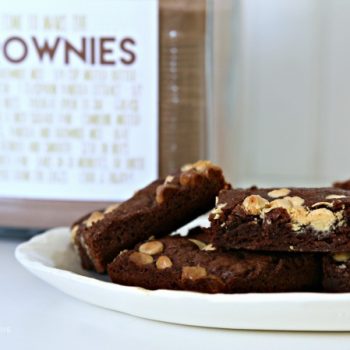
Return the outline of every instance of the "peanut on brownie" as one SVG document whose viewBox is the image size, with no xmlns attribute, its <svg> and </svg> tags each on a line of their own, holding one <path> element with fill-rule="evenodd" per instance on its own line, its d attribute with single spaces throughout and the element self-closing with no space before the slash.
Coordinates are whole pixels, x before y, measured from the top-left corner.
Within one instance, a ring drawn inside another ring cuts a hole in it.
<svg viewBox="0 0 350 350">
<path fill-rule="evenodd" d="M 221 169 L 217 166 L 208 161 L 201 161 L 185 166 L 179 172 L 154 182 L 137 192 L 133 197 L 117 206 L 101 211 L 97 211 L 83 218 L 72 226 L 73 239 L 80 255 L 83 267 L 92 268 L 101 273 L 105 272 L 107 264 L 122 250 L 131 248 L 137 243 L 146 239 L 151 236 L 160 237 L 170 233 L 214 207 L 215 203 L 215 198 L 221 189 L 230 187 L 226 183 Z"/>
<path fill-rule="evenodd" d="M 333 188 L 280 188 L 258 189 L 254 187 L 249 189 L 224 190 L 220 193 L 217 206 L 210 215 L 211 225 L 214 232 L 214 244 L 224 249 L 239 249 L 277 251 L 320 252 L 329 252 L 350 251 L 350 229 L 349 225 L 350 211 L 350 191 Z"/>
<path fill-rule="evenodd" d="M 137 286 L 152 290 L 157 289 L 184 290 L 211 293 L 279 292 L 304 291 L 319 290 L 321 283 L 321 258 L 314 254 L 261 253 L 242 251 L 223 252 L 216 249 L 204 235 L 196 236 L 191 235 L 187 237 L 167 237 L 156 240 L 153 239 L 137 245 L 134 249 L 120 253 L 108 267 L 108 272 L 112 281 L 119 284 L 131 286 Z"/>
</svg>

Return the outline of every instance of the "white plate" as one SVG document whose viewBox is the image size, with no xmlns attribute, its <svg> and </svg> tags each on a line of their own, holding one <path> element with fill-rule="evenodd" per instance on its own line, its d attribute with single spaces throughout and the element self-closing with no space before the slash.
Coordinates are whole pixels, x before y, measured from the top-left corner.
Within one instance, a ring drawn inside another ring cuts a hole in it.
<svg viewBox="0 0 350 350">
<path fill-rule="evenodd" d="M 68 228 L 57 228 L 35 237 L 29 241 L 18 246 L 16 250 L 16 257 L 20 263 L 32 273 L 55 287 L 72 296 L 87 302 L 106 308 L 149 319 L 173 323 L 198 326 L 238 329 L 273 330 L 332 331 L 350 331 L 350 293 L 342 294 L 297 293 L 259 294 L 237 294 L 229 295 L 219 294 L 213 295 L 190 292 L 173 291 L 163 290 L 151 291 L 136 287 L 129 287 L 115 284 L 108 282 L 108 278 L 82 270 L 75 253 L 70 243 L 70 236 Z"/>
</svg>

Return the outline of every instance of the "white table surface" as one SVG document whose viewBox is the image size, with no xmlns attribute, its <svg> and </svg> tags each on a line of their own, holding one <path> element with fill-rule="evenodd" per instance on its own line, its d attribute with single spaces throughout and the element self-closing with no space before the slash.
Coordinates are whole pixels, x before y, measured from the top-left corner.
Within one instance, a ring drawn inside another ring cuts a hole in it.
<svg viewBox="0 0 350 350">
<path fill-rule="evenodd" d="M 315 349 L 319 350 L 326 349 L 350 349 L 350 333 L 263 332 L 223 330 L 182 326 L 146 320 L 116 312 L 99 308 L 74 299 L 66 295 L 33 276 L 19 265 L 14 258 L 14 250 L 19 241 L 0 240 L 0 350 L 14 349 L 18 350 L 27 349 L 85 349 L 139 349 L 195 349 L 257 349 L 262 350 L 281 349 L 286 350 Z"/>
</svg>

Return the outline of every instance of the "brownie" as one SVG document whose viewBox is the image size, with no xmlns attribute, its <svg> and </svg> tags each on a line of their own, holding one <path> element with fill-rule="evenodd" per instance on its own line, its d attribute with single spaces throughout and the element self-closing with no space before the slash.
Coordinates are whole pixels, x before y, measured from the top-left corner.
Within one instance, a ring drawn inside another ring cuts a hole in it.
<svg viewBox="0 0 350 350">
<path fill-rule="evenodd" d="M 343 252 L 341 253 L 328 254 L 323 257 L 323 288 L 325 292 L 350 292 L 350 252 Z"/>
<path fill-rule="evenodd" d="M 132 248 L 135 244 L 152 236 L 159 237 L 166 235 L 172 232 L 213 208 L 215 204 L 215 198 L 221 189 L 230 187 L 225 181 L 221 168 L 208 161 L 201 161 L 185 166 L 180 171 L 163 179 L 157 180 L 135 193 L 133 197 L 117 206 L 103 211 L 96 211 L 78 221 L 72 227 L 73 239 L 81 258 L 83 268 L 93 268 L 100 273 L 105 272 L 107 264 L 112 261 L 121 250 Z"/>
<path fill-rule="evenodd" d="M 212 244 L 190 237 L 167 237 L 156 240 L 150 240 L 137 246 L 131 250 L 121 252 L 108 267 L 108 272 L 112 282 L 124 285 L 141 287 L 152 290 L 159 289 L 182 290 L 210 293 L 230 293 L 311 291 L 320 290 L 321 282 L 321 257 L 316 254 L 262 253 L 243 251 L 224 252 L 216 249 Z"/>
<path fill-rule="evenodd" d="M 224 190 L 220 192 L 218 204 L 209 217 L 214 234 L 213 241 L 215 245 L 224 249 L 241 249 L 271 251 L 320 252 L 335 252 L 350 251 L 350 230 L 349 226 L 350 208 L 350 191 L 333 188 L 277 188 L 261 189 L 254 187 L 249 189 Z"/>
<path fill-rule="evenodd" d="M 109 206 L 108 208 L 97 211 L 96 212 L 87 214 L 72 224 L 71 229 L 71 240 L 76 251 L 80 258 L 81 265 L 84 269 L 89 270 L 94 270 L 94 266 L 92 261 L 87 253 L 87 250 L 84 244 L 81 233 L 83 229 L 88 218 L 92 216 L 98 217 L 100 212 L 103 211 L 109 212 Z M 114 206 L 118 205 L 118 204 L 110 206 L 114 209 Z"/>
<path fill-rule="evenodd" d="M 350 190 L 350 180 L 345 180 L 347 181 L 343 181 L 335 182 L 333 185 L 333 187 L 345 190 Z"/>
</svg>

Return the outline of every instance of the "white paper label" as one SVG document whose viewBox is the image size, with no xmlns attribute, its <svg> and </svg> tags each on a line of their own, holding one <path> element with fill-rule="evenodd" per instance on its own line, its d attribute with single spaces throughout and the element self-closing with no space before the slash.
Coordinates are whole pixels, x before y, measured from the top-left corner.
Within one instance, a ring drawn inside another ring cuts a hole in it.
<svg viewBox="0 0 350 350">
<path fill-rule="evenodd" d="M 0 11 L 0 197 L 44 199 L 93 200 L 113 201 L 125 199 L 138 188 L 157 178 L 158 168 L 158 2 L 154 0 L 88 0 L 32 1 L 10 0 Z"/>
</svg>

